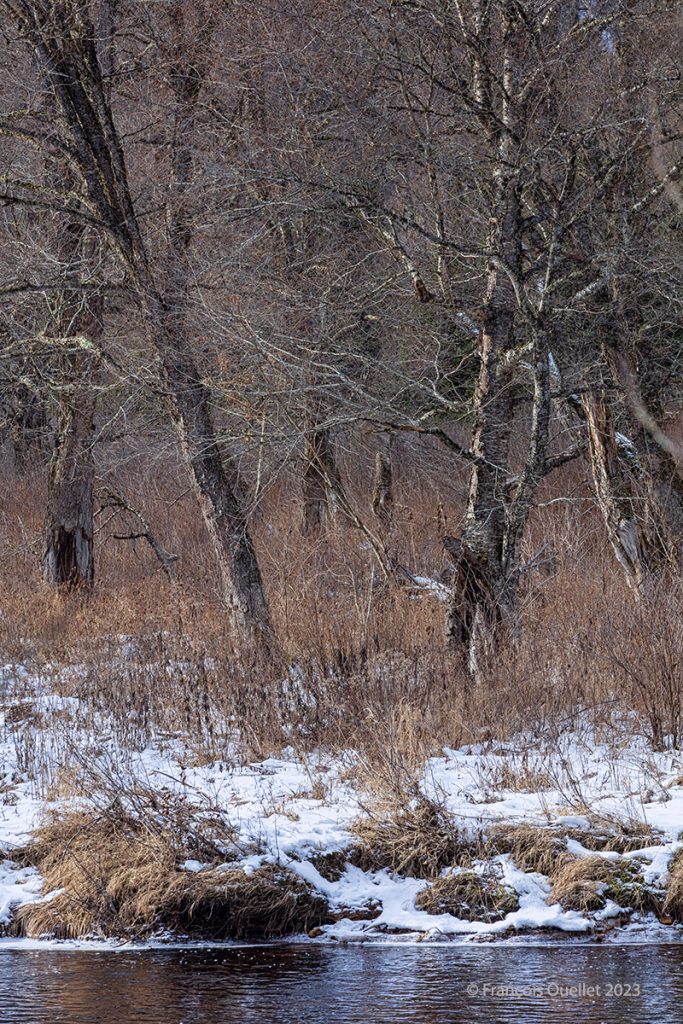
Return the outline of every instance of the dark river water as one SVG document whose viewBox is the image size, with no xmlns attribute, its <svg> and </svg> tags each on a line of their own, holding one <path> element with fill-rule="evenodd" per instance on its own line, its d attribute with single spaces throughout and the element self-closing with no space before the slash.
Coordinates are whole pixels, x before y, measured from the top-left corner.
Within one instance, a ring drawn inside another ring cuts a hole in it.
<svg viewBox="0 0 683 1024">
<path fill-rule="evenodd" d="M 421 1024 L 460 1022 L 468 1024 L 560 1024 L 571 1021 L 640 1024 L 676 1024 L 683 1021 L 683 946 L 415 946 L 369 946 L 283 945 L 202 950 L 91 951 L 0 949 L 0 1024 L 237 1024 L 374 1024 L 378 1022 Z"/>
</svg>

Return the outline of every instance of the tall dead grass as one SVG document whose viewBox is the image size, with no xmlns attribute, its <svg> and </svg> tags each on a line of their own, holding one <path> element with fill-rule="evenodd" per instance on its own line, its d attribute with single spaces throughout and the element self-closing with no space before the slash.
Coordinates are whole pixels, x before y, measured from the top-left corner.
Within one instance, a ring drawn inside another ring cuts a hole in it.
<svg viewBox="0 0 683 1024">
<path fill-rule="evenodd" d="M 248 874 L 222 861 L 199 872 L 181 869 L 188 852 L 173 829 L 149 829 L 145 821 L 114 807 L 105 813 L 71 812 L 38 831 L 33 842 L 18 855 L 38 868 L 44 880 L 44 900 L 19 908 L 12 923 L 15 932 L 32 937 L 77 938 L 94 935 L 141 938 L 164 933 L 206 939 L 260 939 L 306 931 L 328 920 L 327 900 L 290 871 L 276 866 L 265 866 Z"/>
<path fill-rule="evenodd" d="M 681 738 L 681 726 L 683 597 L 679 586 L 663 584 L 634 601 L 613 561 L 580 475 L 548 485 L 526 536 L 526 554 L 538 567 L 526 573 L 522 589 L 522 639 L 472 685 L 460 660 L 445 653 L 442 636 L 444 605 L 434 597 L 386 584 L 360 531 L 338 524 L 317 538 L 303 538 L 298 523 L 296 481 L 285 474 L 270 484 L 252 522 L 274 619 L 293 666 L 287 679 L 239 663 L 232 654 L 208 546 L 182 474 L 172 463 L 160 463 L 150 472 L 127 470 L 115 484 L 147 516 L 165 549 L 179 554 L 177 587 L 172 587 L 145 543 L 116 541 L 122 523 L 101 521 L 97 550 L 97 585 L 90 599 L 58 595 L 44 587 L 39 578 L 43 471 L 5 478 L 0 576 L 0 655 L 8 666 L 21 665 L 66 696 L 81 697 L 81 716 L 108 716 L 122 744 L 140 748 L 155 738 L 184 735 L 202 758 L 226 756 L 238 739 L 247 755 L 264 755 L 288 745 L 358 750 L 369 776 L 413 778 L 415 766 L 446 744 L 505 739 L 518 731 L 542 735 L 570 728 L 585 716 L 606 728 L 644 722 L 649 736 L 658 747 Z M 396 472 L 394 556 L 412 571 L 438 579 L 449 570 L 439 540 L 442 531 L 457 532 L 462 513 L 464 476 L 442 484 L 437 453 L 430 451 L 434 474 L 427 482 L 409 458 Z M 348 466 L 355 502 L 368 504 L 369 468 Z M 556 491 L 574 495 L 570 501 L 551 504 Z M 11 699 L 22 696 L 20 680 Z"/>
</svg>

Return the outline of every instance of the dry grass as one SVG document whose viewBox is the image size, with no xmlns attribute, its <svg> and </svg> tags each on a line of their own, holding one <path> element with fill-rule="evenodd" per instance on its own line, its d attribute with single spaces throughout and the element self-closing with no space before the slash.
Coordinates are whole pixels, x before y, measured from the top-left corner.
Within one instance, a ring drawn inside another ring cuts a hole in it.
<svg viewBox="0 0 683 1024">
<path fill-rule="evenodd" d="M 656 886 L 646 883 L 639 865 L 627 860 L 621 863 L 616 875 L 609 884 L 608 891 L 609 897 L 620 906 L 634 911 L 640 914 L 654 913 L 660 919 L 663 915 L 663 906 L 666 894 L 663 890 Z"/>
<path fill-rule="evenodd" d="M 23 859 L 36 865 L 43 876 L 46 899 L 18 910 L 13 929 L 28 936 L 52 935 L 63 939 L 97 935 L 141 938 L 161 932 L 206 938 L 264 938 L 308 930 L 328 919 L 327 901 L 290 871 L 268 865 L 249 874 L 223 863 L 199 872 L 182 871 L 178 867 L 186 852 L 176 848 L 174 835 L 148 831 L 141 823 L 119 813 L 100 816 L 73 812 L 37 833 L 36 842 L 24 850 Z"/>
<path fill-rule="evenodd" d="M 388 869 L 398 874 L 427 879 L 434 878 L 447 866 L 469 866 L 480 847 L 478 841 L 462 831 L 439 805 L 423 797 L 402 809 L 388 807 L 384 816 L 377 811 L 360 818 L 353 827 L 358 842 L 351 852 L 352 862 L 364 870 Z"/>
<path fill-rule="evenodd" d="M 345 871 L 352 853 L 351 849 L 315 854 L 309 857 L 310 861 L 322 877 L 328 881 L 332 882 L 337 881 L 341 878 Z"/>
<path fill-rule="evenodd" d="M 599 856 L 590 856 L 569 861 L 560 866 L 553 876 L 553 884 L 549 901 L 559 903 L 566 910 L 576 910 L 583 913 L 593 912 L 604 907 L 608 898 L 624 909 L 644 913 L 654 912 L 659 916 L 662 912 L 662 893 L 645 883 L 641 872 L 638 866 L 626 860 L 612 861 Z"/>
<path fill-rule="evenodd" d="M 598 856 L 569 860 L 557 869 L 553 877 L 553 884 L 549 900 L 553 903 L 559 903 L 566 910 L 574 910 L 584 913 L 598 910 L 605 906 L 609 883 L 615 876 L 615 868 L 610 862 Z"/>
<path fill-rule="evenodd" d="M 591 827 L 588 829 L 570 828 L 566 830 L 566 836 L 579 842 L 587 849 L 596 852 L 613 852 L 624 854 L 663 842 L 663 836 L 645 822 L 611 818 L 607 819 L 588 814 Z"/>
<path fill-rule="evenodd" d="M 160 734 L 181 732 L 196 744 L 198 757 L 220 756 L 235 741 L 235 722 L 247 754 L 268 754 L 295 738 L 302 745 L 357 749 L 374 772 L 380 748 L 396 744 L 407 762 L 470 740 L 507 738 L 519 730 L 546 732 L 557 720 L 570 724 L 579 709 L 589 708 L 598 725 L 626 709 L 644 712 L 657 738 L 676 730 L 680 673 L 670 653 L 683 602 L 673 586 L 648 596 L 645 609 L 636 609 L 602 537 L 587 496 L 540 510 L 532 519 L 525 544 L 530 557 L 543 546 L 552 568 L 526 574 L 522 594 L 522 642 L 487 672 L 473 691 L 459 661 L 443 651 L 443 603 L 384 585 L 360 531 L 338 526 L 317 537 L 302 538 L 297 516 L 298 484 L 295 474 L 282 473 L 266 489 L 260 509 L 251 522 L 278 634 L 299 670 L 296 683 L 283 688 L 279 679 L 239 664 L 232 655 L 209 548 L 181 470 L 170 456 L 151 467 L 135 460 L 111 482 L 148 516 L 164 548 L 179 554 L 179 586 L 174 593 L 145 544 L 115 541 L 125 524 L 115 521 L 98 532 L 97 585 L 89 601 L 56 595 L 39 582 L 44 471 L 5 475 L 4 541 L 0 556 L 0 652 L 6 663 L 22 662 L 36 675 L 77 667 L 78 674 L 61 674 L 54 686 L 94 711 L 109 714 L 122 742 L 141 747 Z M 439 538 L 443 519 L 455 534 L 463 512 L 465 473 L 454 486 L 444 486 L 446 458 L 431 442 L 403 451 L 396 475 L 396 557 L 412 571 L 438 578 L 447 565 Z M 345 466 L 354 501 L 368 512 L 372 453 Z M 647 660 L 647 672 L 636 677 L 647 639 L 645 622 L 655 609 L 658 640 Z M 582 493 L 569 469 L 545 486 L 544 501 L 563 488 Z M 529 777 L 518 785 L 543 784 Z"/>
<path fill-rule="evenodd" d="M 371 791 L 374 810 L 359 822 L 353 859 L 362 866 L 435 879 L 446 866 L 469 866 L 482 847 L 435 804 L 414 797 L 428 757 L 466 742 L 503 742 L 519 732 L 546 738 L 586 722 L 612 736 L 643 715 L 654 743 L 679 734 L 683 685 L 679 658 L 683 595 L 676 584 L 653 587 L 636 607 L 614 562 L 575 466 L 544 484 L 543 501 L 562 493 L 578 494 L 575 504 L 556 503 L 533 514 L 525 542 L 525 559 L 543 549 L 550 568 L 524 574 L 521 596 L 521 642 L 471 686 L 460 660 L 443 651 L 443 603 L 386 586 L 359 531 L 338 526 L 316 537 L 303 538 L 297 521 L 298 481 L 286 472 L 271 481 L 251 522 L 276 628 L 297 670 L 287 682 L 267 671 L 255 673 L 233 657 L 209 549 L 182 472 L 171 458 L 152 467 L 140 464 L 117 473 L 116 486 L 149 518 L 164 548 L 179 554 L 179 586 L 173 592 L 147 547 L 114 540 L 121 523 L 102 528 L 98 535 L 97 586 L 89 600 L 53 594 L 39 582 L 44 473 L 6 474 L 0 581 L 0 657 L 46 679 L 50 690 L 78 698 L 77 721 L 63 720 L 64 754 L 70 754 L 74 793 L 91 789 L 87 766 L 75 762 L 68 744 L 75 731 L 101 736 L 103 720 L 121 748 L 135 749 L 180 736 L 197 761 L 268 756 L 292 745 L 298 750 L 357 751 L 356 782 Z M 119 827 L 111 838 L 112 865 L 105 850 L 78 852 L 84 839 L 73 836 L 74 855 L 44 866 L 56 889 L 62 872 L 70 873 L 68 893 L 42 909 L 53 918 L 59 913 L 78 931 L 87 930 L 102 912 L 107 928 L 156 928 L 156 897 L 146 906 L 144 872 L 173 875 L 186 834 L 168 842 L 163 832 L 124 834 Z M 446 486 L 446 459 L 431 443 L 397 460 L 395 557 L 410 569 L 437 579 L 447 566 L 439 538 L 444 517 L 448 533 L 457 533 L 463 509 L 466 474 Z M 512 827 L 492 831 L 487 849 L 510 854 L 521 869 L 553 875 L 568 861 L 567 834 L 591 849 L 624 852 L 650 842 L 645 830 L 628 833 L 598 823 L 588 832 Z M 54 776 L 55 748 L 48 748 L 17 672 L 8 725 L 15 739 L 20 768 L 46 793 L 65 783 Z M 370 458 L 344 466 L 357 507 L 368 509 Z M 508 788 L 546 788 L 550 779 L 541 771 L 523 767 L 493 781 Z M 116 879 L 114 860 L 124 857 L 131 877 Z M 342 871 L 343 864 L 322 865 L 324 871 Z M 90 881 L 83 866 L 96 858 Z M 49 723 L 53 745 L 62 734 Z M 654 643 L 649 646 L 651 620 L 655 625 Z"/>
<path fill-rule="evenodd" d="M 487 845 L 489 853 L 508 853 L 520 869 L 552 876 L 566 863 L 574 858 L 567 850 L 567 839 L 575 840 L 588 850 L 598 853 L 614 852 L 623 854 L 662 842 L 662 837 L 646 823 L 611 820 L 590 816 L 593 824 L 589 830 L 576 827 L 522 825 L 505 825 L 495 826 L 488 832 Z"/>
<path fill-rule="evenodd" d="M 463 920 L 492 922 L 500 920 L 510 913 L 518 909 L 517 893 L 505 886 L 494 875 L 480 875 L 472 871 L 445 874 L 419 892 L 415 900 L 416 908 L 432 914 L 450 914 Z"/>
<path fill-rule="evenodd" d="M 683 852 L 679 852 L 673 859 L 669 867 L 667 882 L 666 895 L 663 906 L 663 914 L 674 921 L 683 922 Z"/>
<path fill-rule="evenodd" d="M 263 867 L 249 874 L 237 869 L 205 871 L 174 878 L 167 891 L 161 913 L 164 926 L 177 934 L 216 939 L 264 939 L 305 932 L 330 920 L 327 900 L 291 871 L 278 867 Z"/>
<path fill-rule="evenodd" d="M 509 853 L 517 867 L 526 872 L 536 872 L 550 876 L 571 858 L 566 847 L 566 834 L 553 828 L 528 825 L 511 826 L 501 825 L 490 830 L 488 838 L 489 849 L 494 853 Z"/>
</svg>

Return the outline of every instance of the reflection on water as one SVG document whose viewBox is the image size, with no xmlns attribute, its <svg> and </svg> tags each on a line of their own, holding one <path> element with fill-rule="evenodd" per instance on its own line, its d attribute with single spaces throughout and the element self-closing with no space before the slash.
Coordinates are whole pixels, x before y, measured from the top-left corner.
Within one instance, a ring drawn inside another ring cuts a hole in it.
<svg viewBox="0 0 683 1024">
<path fill-rule="evenodd" d="M 498 1024 L 560 1024 L 577 1020 L 587 1024 L 683 1024 L 683 947 L 679 946 L 431 946 L 356 946 L 284 945 L 204 950 L 151 950 L 138 952 L 0 949 L 0 1023 L 5 1024 L 248 1024 L 383 1024 L 446 1024 L 450 1022 Z"/>
</svg>

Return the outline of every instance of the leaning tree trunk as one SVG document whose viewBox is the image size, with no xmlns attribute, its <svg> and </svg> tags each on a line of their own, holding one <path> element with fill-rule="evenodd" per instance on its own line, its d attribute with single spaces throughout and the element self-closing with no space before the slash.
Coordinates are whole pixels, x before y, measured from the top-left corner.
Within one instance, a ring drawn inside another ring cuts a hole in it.
<svg viewBox="0 0 683 1024">
<path fill-rule="evenodd" d="M 616 430 L 609 397 L 604 389 L 595 389 L 585 395 L 582 401 L 587 426 L 590 462 L 595 493 L 605 526 L 608 540 L 629 584 L 637 593 L 647 578 L 659 576 L 666 569 L 677 569 L 676 529 L 667 521 L 666 510 L 648 468 L 644 466 L 634 441 L 622 435 Z"/>
<path fill-rule="evenodd" d="M 168 255 L 159 293 L 143 271 L 143 299 L 152 323 L 163 370 L 166 401 L 190 474 L 193 489 L 216 556 L 223 599 L 229 613 L 233 632 L 245 654 L 265 653 L 271 659 L 277 655 L 262 579 L 245 512 L 245 504 L 237 463 L 228 451 L 219 451 L 211 405 L 211 395 L 193 353 L 188 315 L 190 298 L 188 251 L 193 235 L 191 211 L 193 200 L 193 149 L 196 139 L 197 106 L 203 82 L 201 39 L 189 48 L 183 24 L 182 3 L 173 4 L 172 14 L 176 36 L 172 80 L 175 102 L 171 157 L 171 177 L 167 209 Z"/>
<path fill-rule="evenodd" d="M 653 454 L 648 443 L 646 424 L 638 414 L 638 405 L 642 410 L 634 368 L 638 365 L 636 339 L 643 336 L 644 323 L 639 305 L 623 288 L 633 270 L 633 257 L 628 256 L 632 243 L 633 228 L 627 211 L 633 207 L 635 196 L 648 194 L 648 164 L 641 152 L 631 148 L 625 158 L 609 198 L 611 218 L 617 249 L 611 265 L 609 285 L 609 309 L 595 325 L 604 337 L 601 353 L 603 365 L 597 386 L 581 400 L 587 427 L 590 459 L 594 488 L 609 543 L 636 594 L 646 579 L 679 568 L 681 553 L 681 482 L 664 452 Z M 647 124 L 651 113 L 645 95 L 641 95 L 637 29 L 634 15 L 637 4 L 627 0 L 614 27 L 614 54 L 620 86 L 621 116 Z M 626 436 L 616 430 L 615 409 L 619 409 L 620 419 L 631 419 Z"/>
<path fill-rule="evenodd" d="M 65 24 L 60 5 L 40 5 L 40 18 L 36 17 L 34 6 L 23 0 L 14 5 L 1 4 L 33 45 L 60 108 L 60 120 L 67 132 L 73 166 L 88 197 L 87 214 L 91 220 L 94 212 L 125 267 L 138 294 L 159 359 L 160 375 L 168 410 L 175 428 L 216 556 L 231 621 L 242 647 L 272 653 L 274 648 L 262 582 L 238 488 L 236 463 L 229 457 L 220 459 L 211 412 L 211 394 L 196 363 L 187 327 L 187 279 L 184 256 L 192 234 L 188 207 L 193 200 L 192 159 L 197 102 L 202 80 L 204 31 L 194 38 L 194 47 L 182 30 L 184 5 L 176 1 L 169 14 L 177 30 L 177 66 L 170 78 L 176 94 L 172 147 L 173 169 L 168 211 L 171 245 L 169 276 L 161 283 L 152 271 L 130 189 L 122 144 L 115 125 L 96 44 L 96 33 L 87 6 L 76 6 Z M 210 18 L 204 28 L 210 32 Z"/>
<path fill-rule="evenodd" d="M 609 541 L 619 562 L 624 569 L 629 583 L 636 587 L 640 585 L 646 569 L 638 517 L 628 480 L 618 455 L 611 412 L 607 398 L 602 390 L 584 396 L 583 405 L 587 427 L 591 468 L 596 496 L 606 528 Z"/>
<path fill-rule="evenodd" d="M 158 319 L 159 333 L 164 339 L 162 354 L 166 402 L 190 475 L 193 490 L 215 553 L 220 576 L 222 597 L 229 614 L 234 635 L 241 641 L 244 653 L 265 653 L 270 657 L 277 657 L 277 647 L 273 638 L 261 575 L 245 512 L 240 479 L 235 462 L 230 456 L 219 451 L 210 406 L 210 394 L 200 380 L 198 368 L 187 349 L 184 337 L 174 334 L 175 317 L 169 315 Z"/>
</svg>

